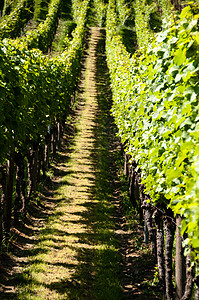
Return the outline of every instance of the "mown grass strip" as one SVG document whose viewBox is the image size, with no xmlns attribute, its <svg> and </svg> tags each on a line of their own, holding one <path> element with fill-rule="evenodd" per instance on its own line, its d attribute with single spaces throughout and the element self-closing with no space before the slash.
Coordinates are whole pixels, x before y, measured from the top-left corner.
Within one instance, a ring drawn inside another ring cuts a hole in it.
<svg viewBox="0 0 199 300">
<path fill-rule="evenodd" d="M 91 45 L 88 51 L 89 55 L 86 62 L 85 78 L 83 85 L 85 89 L 79 105 L 76 122 L 77 122 L 76 135 L 71 147 L 60 153 L 59 164 L 54 166 L 53 191 L 54 197 L 48 197 L 47 201 L 53 203 L 53 210 L 49 211 L 48 222 L 41 228 L 35 239 L 35 246 L 26 250 L 23 254 L 27 264 L 17 270 L 18 274 L 13 280 L 17 292 L 12 295 L 13 299 L 111 299 L 122 299 L 122 288 L 120 284 L 120 267 L 121 257 L 119 253 L 119 242 L 114 228 L 117 221 L 117 216 L 114 205 L 114 186 L 113 160 L 114 149 L 110 146 L 113 140 L 113 132 L 107 105 L 108 101 L 106 95 L 100 96 L 102 89 L 107 92 L 103 77 L 101 82 L 96 82 L 96 53 L 97 45 L 100 40 L 100 29 L 93 29 L 90 41 Z M 104 74 L 104 64 L 101 68 L 101 74 Z"/>
</svg>

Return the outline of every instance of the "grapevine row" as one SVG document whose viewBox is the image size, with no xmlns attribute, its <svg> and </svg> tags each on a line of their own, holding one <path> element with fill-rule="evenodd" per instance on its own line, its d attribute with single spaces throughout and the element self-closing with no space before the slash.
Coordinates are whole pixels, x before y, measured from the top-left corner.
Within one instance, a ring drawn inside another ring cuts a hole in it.
<svg viewBox="0 0 199 300">
<path fill-rule="evenodd" d="M 0 236 L 1 242 L 5 234 L 9 233 L 11 224 L 12 210 L 12 199 L 14 168 L 14 162 L 17 168 L 16 196 L 14 202 L 14 220 L 17 224 L 20 214 L 26 214 L 28 205 L 32 192 L 36 191 L 36 187 L 41 167 L 44 175 L 48 164 L 50 147 L 52 143 L 54 156 L 62 134 L 65 119 L 70 110 L 71 101 L 78 78 L 81 66 L 81 56 L 83 50 L 86 20 L 89 1 L 86 0 L 81 3 L 81 9 L 78 20 L 77 26 L 73 34 L 73 39 L 69 42 L 68 47 L 59 57 L 50 58 L 37 49 L 29 50 L 21 43 L 14 42 L 8 39 L 0 43 L 0 63 L 2 71 L 0 80 L 1 84 L 0 89 L 1 96 L 0 125 L 0 145 L 1 151 L 0 155 L 1 173 L 1 193 L 3 208 L 0 213 L 1 225 Z M 28 195 L 24 188 L 24 162 L 27 161 L 29 185 Z"/>
<path fill-rule="evenodd" d="M 95 0 L 93 1 L 94 3 L 96 14 L 96 18 L 99 26 L 102 27 L 103 27 L 106 19 L 107 3 L 103 2 L 105 1 L 99 0 Z"/>
<path fill-rule="evenodd" d="M 171 239 L 166 235 L 165 249 L 166 271 L 166 290 L 168 299 L 173 298 L 172 275 L 172 260 L 168 258 L 172 256 L 172 246 L 175 230 L 175 222 L 173 212 L 182 216 L 181 234 L 187 236 L 184 240 L 184 246 L 188 245 L 186 253 L 187 259 L 191 258 L 194 263 L 198 264 L 199 242 L 198 219 L 199 221 L 198 180 L 198 95 L 198 42 L 198 5 L 192 5 L 184 8 L 179 19 L 175 17 L 169 27 L 157 35 L 154 40 L 147 44 L 148 48 L 137 52 L 131 57 L 122 43 L 121 37 L 117 35 L 116 6 L 114 1 L 110 1 L 107 18 L 107 38 L 106 45 L 108 65 L 110 72 L 114 102 L 112 110 L 122 141 L 125 145 L 127 153 L 131 156 L 134 171 L 142 171 L 142 183 L 140 187 L 143 198 L 142 207 L 151 217 L 153 212 L 158 233 L 158 229 L 165 214 L 165 231 L 170 234 Z M 155 249 L 156 243 L 153 222 L 148 217 L 148 230 Z M 164 265 L 157 256 L 159 271 L 164 283 Z M 138 31 L 140 42 L 144 40 Z M 190 264 L 187 260 L 187 267 L 190 268 Z M 141 42 L 140 46 L 145 46 Z"/>
<path fill-rule="evenodd" d="M 33 0 L 20 0 L 18 3 L 16 8 L 8 15 L 4 17 L 3 21 L 0 22 L 0 37 L 1 39 L 6 38 L 15 38 L 20 35 L 22 30 L 27 22 L 32 18 L 33 14 Z"/>
<path fill-rule="evenodd" d="M 49 8 L 48 13 L 44 22 L 41 22 L 35 30 L 29 31 L 19 40 L 24 44 L 24 48 L 27 44 L 28 49 L 34 48 L 38 48 L 44 53 L 48 52 L 48 48 L 51 44 L 58 24 L 58 18 L 60 14 L 61 4 L 61 0 L 54 0 L 49 4 Z"/>
</svg>

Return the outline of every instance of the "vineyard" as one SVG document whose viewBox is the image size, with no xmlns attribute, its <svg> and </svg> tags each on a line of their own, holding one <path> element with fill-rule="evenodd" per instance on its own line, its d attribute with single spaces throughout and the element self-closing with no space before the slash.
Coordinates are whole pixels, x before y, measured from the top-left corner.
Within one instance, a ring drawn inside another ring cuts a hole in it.
<svg viewBox="0 0 199 300">
<path fill-rule="evenodd" d="M 199 1 L 166 0 L 3 0 L 0 5 L 0 215 L 0 252 L 1 268 L 0 299 L 179 299 L 184 300 L 199 299 L 199 109 L 198 103 L 199 91 L 198 81 L 199 69 Z"/>
</svg>

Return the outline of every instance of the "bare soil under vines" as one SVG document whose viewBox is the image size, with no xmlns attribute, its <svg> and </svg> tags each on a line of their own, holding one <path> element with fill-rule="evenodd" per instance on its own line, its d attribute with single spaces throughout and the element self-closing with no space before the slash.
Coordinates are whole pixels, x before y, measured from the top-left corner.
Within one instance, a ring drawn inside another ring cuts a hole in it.
<svg viewBox="0 0 199 300">
<path fill-rule="evenodd" d="M 92 27 L 88 36 L 88 45 L 83 62 L 82 80 L 79 87 L 78 104 L 71 119 L 67 124 L 62 148 L 51 168 L 50 179 L 45 182 L 37 200 L 32 203 L 31 212 L 27 219 L 16 228 L 12 228 L 12 237 L 7 253 L 1 257 L 1 276 L 0 299 L 93 299 L 100 300 L 135 299 L 161 299 L 156 288 L 151 285 L 154 278 L 154 273 L 150 247 L 143 244 L 142 230 L 134 215 L 131 221 L 123 215 L 124 184 L 122 180 L 121 161 L 122 151 L 110 113 L 111 101 L 111 94 L 104 47 L 105 39 L 105 33 L 103 29 Z"/>
</svg>

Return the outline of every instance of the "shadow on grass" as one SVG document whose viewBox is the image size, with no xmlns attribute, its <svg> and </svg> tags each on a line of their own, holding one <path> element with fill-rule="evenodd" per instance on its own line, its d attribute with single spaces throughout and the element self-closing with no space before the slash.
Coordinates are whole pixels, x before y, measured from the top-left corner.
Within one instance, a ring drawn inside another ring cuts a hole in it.
<svg viewBox="0 0 199 300">
<path fill-rule="evenodd" d="M 97 94 L 99 110 L 96 115 L 95 124 L 92 128 L 92 135 L 94 138 L 94 148 L 90 149 L 90 160 L 95 171 L 95 179 L 91 178 L 93 183 L 87 190 L 91 201 L 82 205 L 87 209 L 80 213 L 81 219 L 87 227 L 87 232 L 76 234 L 79 238 L 78 242 L 82 244 L 81 248 L 76 249 L 78 263 L 75 271 L 70 280 L 65 282 L 68 290 L 68 294 L 69 299 L 92 299 L 115 300 L 123 298 L 120 280 L 121 274 L 121 256 L 119 252 L 120 243 L 115 234 L 115 222 L 117 222 L 117 214 L 114 205 L 115 182 L 116 174 L 115 166 L 111 166 L 114 160 L 113 152 L 117 150 L 112 142 L 114 133 L 112 119 L 109 114 L 109 110 L 111 105 L 111 97 L 109 86 L 107 69 L 104 63 L 105 58 L 104 53 L 104 33 L 103 31 L 96 50 L 98 54 L 97 69 L 100 72 L 95 74 L 97 85 Z M 62 282 L 54 284 L 49 288 L 56 288 L 59 292 L 63 291 Z"/>
<path fill-rule="evenodd" d="M 121 165 L 116 165 L 121 163 L 121 149 L 115 134 L 116 130 L 110 115 L 111 101 L 111 94 L 107 69 L 105 65 L 104 46 L 104 32 L 102 31 L 102 37 L 99 42 L 97 50 L 98 56 L 96 79 L 97 83 L 98 99 L 99 110 L 96 116 L 96 125 L 93 129 L 93 133 L 95 137 L 95 145 L 90 157 L 95 170 L 95 183 L 88 189 L 92 199 L 97 199 L 97 202 L 90 202 L 83 205 L 88 209 L 82 215 L 84 221 L 87 225 L 88 229 L 88 233 L 78 235 L 80 243 L 92 246 L 82 248 L 77 251 L 77 258 L 79 262 L 75 272 L 70 281 L 68 295 L 70 299 L 97 299 L 101 300 L 130 299 L 158 299 L 148 284 L 153 278 L 153 264 L 149 249 L 144 249 L 142 240 L 136 236 L 137 228 L 134 228 L 134 238 L 131 230 L 129 231 L 126 224 L 122 221 L 118 205 L 119 191 L 121 188 L 117 173 Z M 62 290 L 61 282 L 55 287 Z"/>
<path fill-rule="evenodd" d="M 25 235 L 23 243 L 35 244 L 34 249 L 21 249 L 21 256 L 33 257 L 33 261 L 29 261 L 29 267 L 9 281 L 9 286 L 23 286 L 23 294 L 9 290 L 5 293 L 0 294 L 1 299 L 39 299 L 34 290 L 39 290 L 41 283 L 38 277 L 39 272 L 46 273 L 45 266 L 59 266 L 65 269 L 74 270 L 70 278 L 59 278 L 50 283 L 44 282 L 41 287 L 59 295 L 56 299 L 52 297 L 47 299 L 115 300 L 130 299 L 145 299 L 144 292 L 147 294 L 146 299 L 157 299 L 154 295 L 150 298 L 147 288 L 143 293 L 143 280 L 147 281 L 151 279 L 151 259 L 148 252 L 140 251 L 141 241 L 136 240 L 136 226 L 133 234 L 128 229 L 122 218 L 119 202 L 120 198 L 121 184 L 118 179 L 118 172 L 121 167 L 122 155 L 120 145 L 116 136 L 116 130 L 109 112 L 111 107 L 111 96 L 108 73 L 105 61 L 104 38 L 105 33 L 102 29 L 96 52 L 98 53 L 97 70 L 95 74 L 97 91 L 98 109 L 94 126 L 92 126 L 92 139 L 94 139 L 94 148 L 86 147 L 90 152 L 90 163 L 85 165 L 92 165 L 94 178 L 87 171 L 81 171 L 91 184 L 86 186 L 80 182 L 76 186 L 81 192 L 89 194 L 89 201 L 79 204 L 85 208 L 82 212 L 70 212 L 70 216 L 78 217 L 69 222 L 74 225 L 78 223 L 86 227 L 86 231 L 68 234 L 67 230 L 59 230 L 54 227 L 46 227 L 40 230 L 40 235 L 38 227 L 33 233 L 29 225 L 34 224 L 36 218 L 38 222 L 45 223 L 48 219 L 57 221 L 64 216 L 61 212 L 57 213 L 54 209 L 52 202 L 56 201 L 58 205 L 62 205 L 62 199 L 54 199 L 60 186 L 72 185 L 66 180 L 59 182 L 52 182 L 51 189 L 46 191 L 47 196 L 43 195 L 43 204 L 34 207 L 32 219 L 19 231 Z M 62 249 L 62 237 L 70 236 L 78 240 L 78 248 L 75 244 L 64 246 L 75 252 L 76 262 L 66 263 L 50 261 L 44 262 L 42 255 L 50 249 L 55 252 Z M 57 157 L 57 163 L 65 163 L 70 161 L 70 155 L 71 151 L 69 145 L 73 145 L 73 138 L 78 131 L 71 129 L 72 133 L 67 132 L 70 142 Z M 54 174 L 59 177 L 68 175 L 75 176 L 81 172 L 64 171 L 54 165 Z M 39 235 L 38 241 L 32 238 L 33 234 Z M 73 199 L 67 198 L 65 202 L 69 203 Z M 40 243 L 47 243 L 45 249 Z M 30 270 L 37 274 L 34 277 Z M 20 256 L 18 248 L 16 255 Z"/>
<path fill-rule="evenodd" d="M 66 123 L 64 143 L 63 147 L 56 156 L 55 163 L 52 164 L 51 169 L 53 176 L 46 178 L 41 185 L 39 195 L 29 203 L 27 217 L 22 219 L 19 224 L 11 229 L 11 235 L 9 243 L 4 250 L 4 254 L 1 254 L 0 259 L 0 299 L 28 299 L 25 294 L 21 295 L 16 293 L 15 287 L 30 285 L 40 286 L 40 284 L 36 279 L 32 277 L 27 267 L 34 264 L 35 266 L 41 264 L 42 260 L 35 259 L 36 255 L 41 255 L 47 253 L 48 249 L 42 247 L 41 242 L 48 240 L 50 235 L 59 236 L 66 236 L 68 232 L 58 230 L 54 228 L 48 228 L 42 227 L 52 219 L 57 219 L 62 216 L 62 212 L 55 211 L 55 207 L 57 206 L 63 201 L 70 203 L 72 199 L 59 197 L 59 191 L 60 186 L 72 184 L 65 180 L 58 182 L 53 178 L 58 177 L 63 177 L 73 173 L 69 170 L 66 172 L 55 166 L 60 162 L 64 164 L 70 162 L 70 154 L 72 153 L 74 145 L 74 138 L 77 133 L 77 129 L 75 123 L 76 113 L 74 110 L 71 114 L 74 121 L 67 125 Z M 60 239 L 51 237 L 51 241 L 55 243 L 54 248 L 57 248 L 56 244 Z M 31 261 L 26 262 L 26 259 L 31 259 L 35 260 Z M 73 264 L 70 266 L 74 267 Z"/>
</svg>

